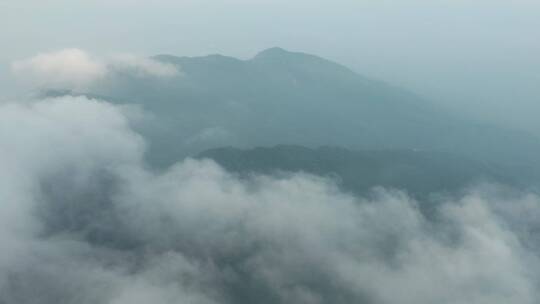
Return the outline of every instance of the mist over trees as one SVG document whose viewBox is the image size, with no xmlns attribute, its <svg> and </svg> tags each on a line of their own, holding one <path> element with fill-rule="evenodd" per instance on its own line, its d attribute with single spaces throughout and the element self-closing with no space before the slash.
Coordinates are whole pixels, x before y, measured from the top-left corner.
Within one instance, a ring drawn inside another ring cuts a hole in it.
<svg viewBox="0 0 540 304">
<path fill-rule="evenodd" d="M 9 104 L 0 107 L 1 183 L 0 239 L 3 249 L 0 254 L 0 303 L 7 303 L 273 303 L 434 303 L 535 303 L 538 298 L 538 240 L 535 234 L 540 203 L 538 196 L 489 186 L 473 189 L 456 199 L 441 200 L 428 218 L 424 215 L 418 202 L 399 190 L 376 188 L 367 198 L 344 192 L 330 179 L 305 173 L 271 176 L 254 174 L 247 178 L 240 178 L 224 170 L 212 161 L 187 159 L 164 171 L 149 170 L 144 162 L 144 139 L 132 130 L 124 108 L 106 102 L 80 97 L 61 97 L 25 104 Z"/>
<path fill-rule="evenodd" d="M 540 140 L 535 134 L 478 121 L 458 111 L 450 111 L 410 90 L 359 74 L 344 66 L 318 56 L 273 47 L 247 60 L 217 54 L 197 57 L 116 55 L 102 56 L 75 47 L 15 60 L 10 70 L 30 92 L 28 97 L 0 103 L 0 290 L 0 304 L 63 303 L 67 304 L 188 303 L 204 304 L 279 303 L 331 304 L 348 303 L 473 303 L 537 303 L 540 298 L 540 222 Z"/>
</svg>

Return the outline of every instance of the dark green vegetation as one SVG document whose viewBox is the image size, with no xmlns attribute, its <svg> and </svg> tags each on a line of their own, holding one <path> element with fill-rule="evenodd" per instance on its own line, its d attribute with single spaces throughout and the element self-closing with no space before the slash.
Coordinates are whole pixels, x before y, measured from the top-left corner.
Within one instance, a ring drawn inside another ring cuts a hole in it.
<svg viewBox="0 0 540 304">
<path fill-rule="evenodd" d="M 446 153 L 407 150 L 355 151 L 333 147 L 324 147 L 313 149 L 297 146 L 286 146 L 282 145 L 269 148 L 258 148 L 247 150 L 231 148 L 222 148 L 209 150 L 202 153 L 197 157 L 212 159 L 229 171 L 236 172 L 247 176 L 253 173 L 274 174 L 280 174 L 288 172 L 302 172 L 324 176 L 333 179 L 345 190 L 364 195 L 374 187 L 383 185 L 389 187 L 406 190 L 410 195 L 419 198 L 424 198 L 431 193 L 450 194 L 480 183 L 497 183 L 515 186 L 525 185 L 527 181 L 521 179 L 520 175 L 498 165 L 477 161 Z"/>
</svg>

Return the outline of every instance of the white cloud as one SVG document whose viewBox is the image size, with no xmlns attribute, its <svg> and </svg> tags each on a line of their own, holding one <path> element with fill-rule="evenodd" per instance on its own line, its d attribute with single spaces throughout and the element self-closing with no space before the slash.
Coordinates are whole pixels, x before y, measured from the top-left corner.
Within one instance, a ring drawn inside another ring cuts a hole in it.
<svg viewBox="0 0 540 304">
<path fill-rule="evenodd" d="M 114 75 L 114 71 L 120 71 L 132 73 L 136 76 L 145 77 L 172 77 L 178 75 L 179 71 L 177 67 L 171 64 L 163 63 L 150 58 L 138 57 L 134 55 L 126 54 L 113 56 L 108 59 L 100 58 L 93 56 L 83 50 L 72 48 L 74 49 L 66 49 L 54 52 L 39 54 L 33 57 L 18 61 L 12 62 L 12 70 L 17 77 L 25 83 L 39 88 L 54 89 L 73 89 L 78 90 L 85 89 L 108 76 Z"/>
<path fill-rule="evenodd" d="M 81 88 L 103 77 L 107 74 L 107 68 L 105 64 L 79 49 L 65 49 L 57 52 L 43 53 L 24 60 L 13 62 L 12 69 L 17 75 L 25 80 L 30 81 L 38 85 L 40 87 L 67 88 Z"/>
<path fill-rule="evenodd" d="M 139 136 L 130 129 L 127 119 L 121 109 L 105 102 L 81 98 L 64 97 L 25 105 L 11 104 L 0 106 L 0 203 L 0 303 L 23 303 L 180 303 L 397 303 L 412 304 L 443 303 L 500 304 L 513 303 L 526 304 L 538 302 L 538 253 L 522 240 L 532 240 L 528 233 L 537 229 L 535 220 L 519 221 L 520 215 L 497 206 L 503 202 L 527 213 L 538 214 L 540 199 L 534 195 L 511 201 L 479 193 L 435 207 L 437 220 L 426 219 L 418 204 L 399 191 L 378 190 L 370 200 L 339 192 L 335 185 L 317 176 L 296 174 L 280 178 L 257 176 L 242 181 L 210 161 L 186 160 L 163 172 L 148 171 L 142 160 L 143 145 Z"/>
</svg>

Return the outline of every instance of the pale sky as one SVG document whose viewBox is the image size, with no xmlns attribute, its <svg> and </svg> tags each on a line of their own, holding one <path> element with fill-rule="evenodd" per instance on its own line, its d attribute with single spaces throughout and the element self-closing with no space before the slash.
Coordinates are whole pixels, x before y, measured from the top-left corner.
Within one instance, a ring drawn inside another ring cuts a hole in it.
<svg viewBox="0 0 540 304">
<path fill-rule="evenodd" d="M 128 53 L 143 55 L 166 53 L 177 55 L 199 55 L 218 53 L 247 59 L 262 49 L 275 46 L 316 54 L 342 63 L 363 74 L 407 87 L 456 109 L 523 128 L 540 135 L 540 53 L 540 1 L 536 0 L 363 0 L 308 0 L 291 1 L 279 0 L 187 0 L 183 1 L 161 0 L 152 1 L 118 0 L 73 1 L 63 0 L 0 0 L 0 37 L 2 41 L 0 53 L 0 89 L 4 90 L 0 96 L 12 96 L 15 87 L 10 71 L 10 63 L 41 53 L 69 48 L 80 48 L 95 54 Z"/>
</svg>

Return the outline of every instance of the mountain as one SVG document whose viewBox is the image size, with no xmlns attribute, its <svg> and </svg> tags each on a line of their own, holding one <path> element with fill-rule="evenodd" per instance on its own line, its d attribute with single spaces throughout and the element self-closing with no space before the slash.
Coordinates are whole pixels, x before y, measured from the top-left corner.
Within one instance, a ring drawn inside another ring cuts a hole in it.
<svg viewBox="0 0 540 304">
<path fill-rule="evenodd" d="M 179 57 L 168 55 L 159 55 L 152 58 L 160 62 L 177 66 L 181 73 L 174 77 L 146 77 L 118 72 L 85 93 L 117 102 L 139 105 L 154 117 L 135 127 L 150 141 L 149 161 L 165 167 L 186 156 L 219 146 L 254 147 L 281 144 L 295 144 L 310 147 L 328 145 L 359 149 L 421 150 L 453 153 L 476 159 L 503 163 L 536 173 L 539 167 L 540 139 L 517 131 L 469 121 L 440 108 L 412 92 L 360 75 L 341 65 L 316 56 L 274 48 L 263 51 L 248 61 L 220 55 L 197 57 Z"/>
<path fill-rule="evenodd" d="M 368 150 L 358 151 L 335 147 L 321 147 L 313 149 L 305 147 L 288 145 L 279 145 L 272 147 L 260 147 L 252 149 L 240 149 L 229 147 L 213 149 L 200 153 L 196 158 L 211 159 L 229 171 L 245 176 L 252 174 L 280 174 L 288 172 L 303 172 L 327 177 L 336 181 L 345 190 L 364 195 L 375 187 L 380 186 L 405 190 L 411 195 L 418 198 L 425 198 L 433 193 L 446 194 L 455 193 L 475 184 L 487 182 L 504 184 L 518 187 L 528 182 L 521 179 L 521 175 L 507 170 L 499 165 L 476 161 L 463 157 L 447 153 L 405 150 Z"/>
</svg>

